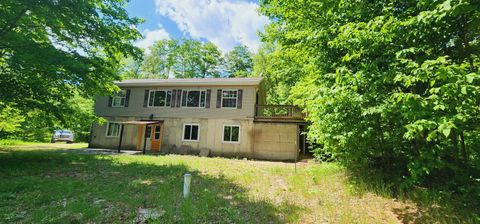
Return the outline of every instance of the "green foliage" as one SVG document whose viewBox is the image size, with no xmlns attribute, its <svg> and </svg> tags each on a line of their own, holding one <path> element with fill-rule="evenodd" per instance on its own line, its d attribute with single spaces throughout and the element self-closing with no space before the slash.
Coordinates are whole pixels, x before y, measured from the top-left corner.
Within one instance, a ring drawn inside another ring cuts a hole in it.
<svg viewBox="0 0 480 224">
<path fill-rule="evenodd" d="M 232 78 L 233 77 L 245 77 L 250 76 L 253 68 L 253 63 L 252 56 L 247 47 L 243 45 L 238 45 L 240 46 L 235 46 L 233 50 L 227 53 L 225 57 L 226 59 L 226 70 Z"/>
<path fill-rule="evenodd" d="M 301 62 L 296 59 L 302 59 L 302 54 L 296 51 L 283 48 L 277 44 L 276 45 L 267 42 L 259 49 L 258 53 L 254 55 L 253 60 L 254 64 L 253 71 L 254 76 L 264 77 L 265 81 L 265 88 L 267 91 L 267 102 L 274 104 L 292 104 L 293 99 L 290 96 L 291 89 L 295 84 L 302 77 L 297 74 L 300 74 L 300 66 L 291 66 Z"/>
<path fill-rule="evenodd" d="M 0 116 L 10 116 L 5 121 L 5 126 L 1 127 L 15 127 L 10 129 L 2 129 L 1 134 L 1 138 L 18 139 L 29 141 L 44 142 L 50 142 L 54 130 L 63 129 L 67 129 L 74 132 L 76 142 L 87 142 L 89 138 L 90 127 L 92 123 L 101 121 L 93 114 L 93 100 L 87 99 L 77 94 L 66 101 L 69 105 L 68 110 L 67 110 L 69 115 L 64 122 L 60 121 L 57 117 L 44 111 L 37 109 L 22 113 L 16 111 L 12 114 L 12 109 L 8 107 L 1 111 L 0 112 Z M 3 120 L 0 125 L 4 124 Z"/>
<path fill-rule="evenodd" d="M 1 105 L 0 103 L 0 138 L 4 137 L 19 130 L 21 124 L 24 120 L 24 118 L 20 115 L 20 111 L 16 109 L 9 106 Z"/>
<path fill-rule="evenodd" d="M 203 43 L 199 41 L 191 39 L 171 39 L 169 40 L 161 40 L 154 43 L 145 54 L 143 60 L 128 58 L 123 60 L 123 65 L 120 70 L 124 78 L 167 78 L 171 77 L 182 78 L 196 78 L 219 77 L 223 63 L 223 58 L 221 53 L 217 46 L 210 42 Z"/>
<path fill-rule="evenodd" d="M 82 96 L 91 97 L 100 93 L 111 92 L 116 89 L 112 82 L 120 78 L 116 70 L 118 66 L 120 56 L 139 56 L 140 51 L 132 45 L 132 41 L 140 37 L 140 33 L 133 27 L 142 21 L 137 18 L 130 18 L 124 8 L 126 0 L 100 0 L 28 1 L 5 0 L 0 3 L 0 102 L 27 113 L 29 111 L 40 110 L 55 117 L 64 123 L 71 115 L 67 112 L 73 109 L 66 103 L 75 93 L 80 92 Z"/>
<path fill-rule="evenodd" d="M 261 12 L 270 17 L 272 22 L 266 30 L 264 40 L 276 46 L 276 50 L 269 52 L 267 56 L 293 59 L 281 63 L 281 67 L 266 73 L 268 78 L 288 87 L 288 98 L 307 112 L 310 125 L 309 138 L 321 144 L 344 164 L 350 167 L 360 166 L 375 168 L 392 173 L 406 187 L 415 184 L 429 185 L 435 183 L 465 193 L 459 185 L 475 189 L 477 198 L 480 191 L 478 179 L 479 160 L 480 100 L 480 42 L 478 38 L 480 29 L 480 3 L 476 1 L 345 1 L 341 0 L 321 1 L 306 0 L 300 1 L 263 0 L 261 4 Z M 298 82 L 291 84 L 291 75 L 297 76 Z"/>
</svg>

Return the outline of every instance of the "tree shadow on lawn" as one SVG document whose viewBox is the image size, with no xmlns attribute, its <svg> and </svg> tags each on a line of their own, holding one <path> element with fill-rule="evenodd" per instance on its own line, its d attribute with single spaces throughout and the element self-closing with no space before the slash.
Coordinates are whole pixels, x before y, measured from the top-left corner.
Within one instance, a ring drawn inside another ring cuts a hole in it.
<svg viewBox="0 0 480 224">
<path fill-rule="evenodd" d="M 459 197 L 455 195 L 447 193 L 439 189 L 418 187 L 410 189 L 407 191 L 401 191 L 398 182 L 392 181 L 386 181 L 393 179 L 390 177 L 383 177 L 373 170 L 365 171 L 348 170 L 348 179 L 350 184 L 354 187 L 354 191 L 360 195 L 369 192 L 385 197 L 407 202 L 414 202 L 413 206 L 409 205 L 393 206 L 392 211 L 402 223 L 478 223 L 480 220 L 480 209 L 473 206 L 466 206 L 464 202 L 468 200 L 472 201 L 477 199 L 471 198 Z"/>
<path fill-rule="evenodd" d="M 42 223 L 46 222 L 65 223 L 77 222 L 82 223 L 90 221 L 106 223 L 140 222 L 177 223 L 281 223 L 294 221 L 301 208 L 290 204 L 277 206 L 265 201 L 253 201 L 249 199 L 247 190 L 231 182 L 223 176 L 217 177 L 202 174 L 183 165 L 159 165 L 140 163 L 121 163 L 110 156 L 80 154 L 68 152 L 30 152 L 16 152 L 0 153 L 0 219 L 9 222 Z M 190 198 L 182 199 L 184 173 L 192 173 L 192 189 Z M 150 219 L 142 215 L 146 210 L 150 215 Z"/>
</svg>

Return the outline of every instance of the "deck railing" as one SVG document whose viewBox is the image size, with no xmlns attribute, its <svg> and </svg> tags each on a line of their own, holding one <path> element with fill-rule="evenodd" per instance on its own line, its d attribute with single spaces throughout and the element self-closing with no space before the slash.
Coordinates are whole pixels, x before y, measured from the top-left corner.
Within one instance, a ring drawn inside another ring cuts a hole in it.
<svg viewBox="0 0 480 224">
<path fill-rule="evenodd" d="M 301 110 L 299 107 L 291 105 L 256 105 L 255 112 L 255 118 L 257 119 L 261 119 L 284 120 L 304 120 L 305 116 L 305 115 Z"/>
</svg>

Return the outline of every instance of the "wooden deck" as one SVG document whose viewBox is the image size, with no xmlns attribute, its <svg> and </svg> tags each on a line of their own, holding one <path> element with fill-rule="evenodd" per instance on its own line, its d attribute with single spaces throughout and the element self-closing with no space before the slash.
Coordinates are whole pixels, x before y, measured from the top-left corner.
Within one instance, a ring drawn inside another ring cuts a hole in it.
<svg viewBox="0 0 480 224">
<path fill-rule="evenodd" d="M 255 116 L 254 121 L 259 122 L 269 122 L 290 123 L 305 123 L 305 119 L 306 115 L 303 113 L 299 107 L 292 105 L 256 105 L 255 110 Z"/>
</svg>

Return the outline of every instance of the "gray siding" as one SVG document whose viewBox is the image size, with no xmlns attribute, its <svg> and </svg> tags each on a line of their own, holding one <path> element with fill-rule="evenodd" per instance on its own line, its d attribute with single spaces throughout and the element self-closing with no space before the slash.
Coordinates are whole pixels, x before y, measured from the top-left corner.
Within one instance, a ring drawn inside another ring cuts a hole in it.
<svg viewBox="0 0 480 224">
<path fill-rule="evenodd" d="M 152 87 L 141 87 L 123 88 L 131 90 L 129 103 L 129 107 L 108 107 L 108 96 L 100 96 L 96 98 L 95 107 L 95 111 L 96 115 L 103 117 L 131 116 L 136 117 L 149 117 L 151 113 L 157 118 L 214 118 L 237 119 L 253 118 L 255 109 L 256 91 L 256 87 L 252 86 L 236 86 L 234 87 L 175 87 L 172 89 L 180 89 L 184 90 L 189 89 L 211 89 L 211 95 L 210 108 L 192 108 L 150 107 L 143 107 L 145 90 L 170 90 L 173 88 L 163 87 L 156 88 Z M 242 104 L 242 109 L 216 108 L 217 94 L 217 89 L 243 89 Z"/>
</svg>

